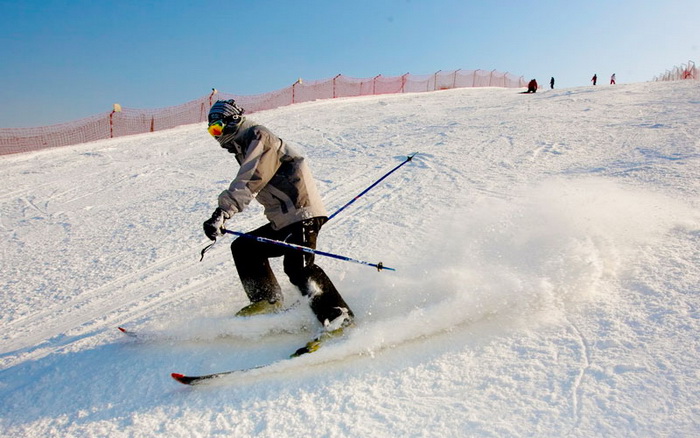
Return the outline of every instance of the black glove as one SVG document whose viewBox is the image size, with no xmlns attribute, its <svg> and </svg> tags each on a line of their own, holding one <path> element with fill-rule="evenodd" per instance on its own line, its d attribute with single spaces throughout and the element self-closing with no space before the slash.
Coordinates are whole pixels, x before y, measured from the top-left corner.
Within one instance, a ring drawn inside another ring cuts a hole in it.
<svg viewBox="0 0 700 438">
<path fill-rule="evenodd" d="M 217 208 L 212 215 L 212 217 L 203 223 L 203 227 L 204 233 L 210 240 L 215 241 L 217 237 L 222 236 L 224 233 L 225 228 L 224 227 L 225 222 L 228 216 L 221 208 Z"/>
</svg>

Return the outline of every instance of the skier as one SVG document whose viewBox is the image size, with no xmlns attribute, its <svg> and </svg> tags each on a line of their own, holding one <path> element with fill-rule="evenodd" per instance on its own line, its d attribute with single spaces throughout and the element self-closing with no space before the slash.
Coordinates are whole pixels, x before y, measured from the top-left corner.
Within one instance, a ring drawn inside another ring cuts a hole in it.
<svg viewBox="0 0 700 438">
<path fill-rule="evenodd" d="M 218 205 L 211 218 L 203 223 L 204 234 L 212 241 L 223 234 L 225 221 L 245 209 L 253 198 L 262 204 L 269 223 L 247 234 L 286 242 L 315 249 L 319 231 L 328 218 L 311 172 L 304 157 L 265 127 L 243 117 L 244 110 L 232 100 L 219 100 L 210 108 L 208 131 L 227 152 L 234 154 L 240 169 L 228 188 L 218 196 Z M 286 248 L 244 237 L 233 240 L 231 247 L 234 262 L 245 292 L 251 303 L 237 312 L 237 317 L 279 312 L 282 308 L 283 298 L 279 284 L 269 264 L 270 257 L 283 257 L 284 273 L 308 300 L 311 309 L 326 331 L 336 333 L 353 324 L 354 315 L 324 271 L 314 263 L 314 254 Z"/>
<path fill-rule="evenodd" d="M 555 80 L 554 77 L 551 77 L 550 82 L 550 88 L 553 89 L 554 89 Z"/>
<path fill-rule="evenodd" d="M 536 93 L 538 86 L 537 81 L 534 79 L 532 79 L 528 84 L 528 88 L 527 93 Z"/>
<path fill-rule="evenodd" d="M 613 73 L 610 79 L 610 84 L 612 85 L 616 84 L 616 77 L 615 73 Z"/>
<path fill-rule="evenodd" d="M 594 74 L 594 75 L 591 80 L 594 86 L 597 84 L 597 74 Z"/>
</svg>

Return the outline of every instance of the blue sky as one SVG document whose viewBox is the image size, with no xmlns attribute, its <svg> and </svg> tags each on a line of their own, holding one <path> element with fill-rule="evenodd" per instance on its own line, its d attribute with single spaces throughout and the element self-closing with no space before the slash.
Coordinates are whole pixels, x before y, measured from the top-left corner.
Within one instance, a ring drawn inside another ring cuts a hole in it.
<svg viewBox="0 0 700 438">
<path fill-rule="evenodd" d="M 589 85 L 594 72 L 604 85 L 612 73 L 617 73 L 618 83 L 646 81 L 672 67 L 691 60 L 700 63 L 700 0 L 551 1 L 366 0 L 268 1 L 262 0 L 216 1 L 80 0 L 0 1 L 0 127 L 24 127 L 65 122 L 109 111 L 115 102 L 129 108 L 158 108 L 183 103 L 208 93 L 213 88 L 239 95 L 260 94 L 289 86 L 299 77 L 309 80 L 329 78 L 340 73 L 351 77 L 396 76 L 406 73 L 423 74 L 460 69 L 494 69 L 536 79 L 544 86 L 553 75 L 559 88 Z"/>
</svg>

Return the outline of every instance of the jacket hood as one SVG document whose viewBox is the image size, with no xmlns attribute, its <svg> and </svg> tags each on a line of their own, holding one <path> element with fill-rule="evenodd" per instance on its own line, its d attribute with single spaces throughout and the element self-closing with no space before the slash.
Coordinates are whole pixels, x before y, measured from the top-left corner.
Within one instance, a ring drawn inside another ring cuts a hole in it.
<svg viewBox="0 0 700 438">
<path fill-rule="evenodd" d="M 248 125 L 251 123 L 246 123 L 247 121 L 245 117 L 242 117 L 240 122 L 234 125 L 230 124 L 227 124 L 221 136 L 216 139 L 223 148 L 227 149 L 231 152 L 235 142 L 235 138 L 240 131 L 241 133 L 243 125 Z"/>
</svg>

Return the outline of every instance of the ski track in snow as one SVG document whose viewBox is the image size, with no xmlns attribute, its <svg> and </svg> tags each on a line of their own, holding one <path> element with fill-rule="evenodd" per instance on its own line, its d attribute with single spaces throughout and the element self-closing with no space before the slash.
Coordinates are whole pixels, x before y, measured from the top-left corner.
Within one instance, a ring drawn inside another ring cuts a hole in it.
<svg viewBox="0 0 700 438">
<path fill-rule="evenodd" d="M 330 214 L 412 153 L 420 154 L 326 225 L 317 248 L 397 268 L 395 273 L 317 257 L 357 314 L 358 326 L 344 339 L 296 361 L 282 360 L 319 329 L 305 303 L 283 277 L 279 259 L 273 262 L 290 310 L 275 316 L 241 319 L 230 316 L 245 303 L 224 238 L 199 263 L 199 251 L 208 243 L 199 230 L 238 167 L 198 126 L 0 158 L 6 184 L 0 190 L 3 304 L 0 384 L 1 422 L 10 435 L 305 436 L 305 424 L 315 423 L 321 436 L 421 436 L 427 426 L 433 436 L 532 436 L 689 435 L 698 431 L 697 351 L 700 226 L 700 125 L 697 121 L 697 84 L 650 84 L 548 91 L 526 96 L 502 89 L 470 89 L 313 102 L 250 115 L 306 152 Z M 171 370 L 195 375 L 277 362 L 273 366 L 220 379 L 194 391 L 177 387 L 168 377 Z M 249 230 L 263 224 L 261 207 L 253 205 L 228 223 L 229 229 Z M 118 335 L 120 324 L 140 333 L 136 340 Z"/>
</svg>

